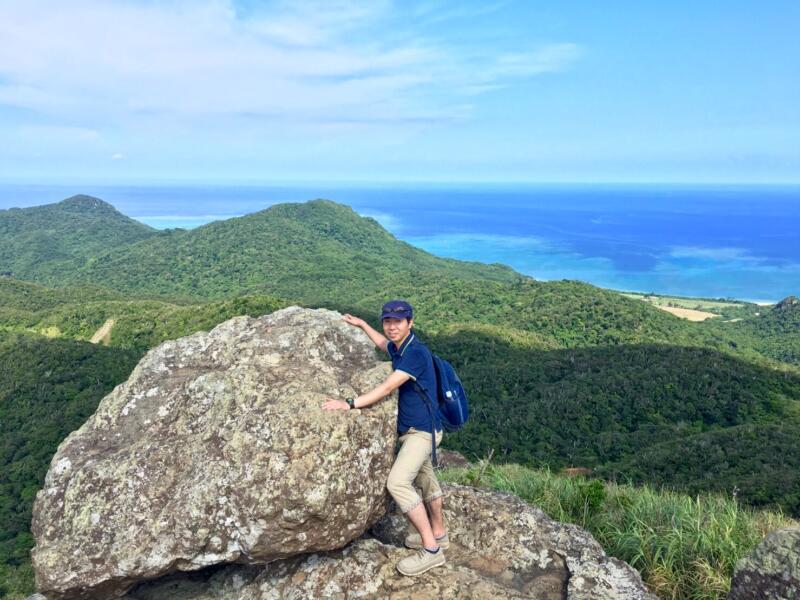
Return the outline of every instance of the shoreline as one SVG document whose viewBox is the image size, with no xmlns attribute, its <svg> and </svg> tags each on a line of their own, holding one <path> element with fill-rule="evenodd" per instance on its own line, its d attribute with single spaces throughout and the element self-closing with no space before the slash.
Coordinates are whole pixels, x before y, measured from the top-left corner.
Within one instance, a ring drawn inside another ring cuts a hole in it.
<svg viewBox="0 0 800 600">
<path fill-rule="evenodd" d="M 761 299 L 757 300 L 737 298 L 714 298 L 702 296 L 687 296 L 663 293 L 648 293 L 630 290 L 621 290 L 610 288 L 603 288 L 625 295 L 629 295 L 643 298 L 650 298 L 671 299 L 702 302 L 713 303 L 717 303 L 721 305 L 753 305 L 766 307 L 775 305 L 782 300 L 767 300 Z"/>
<path fill-rule="evenodd" d="M 707 248 L 699 241 L 682 249 L 674 258 L 666 250 L 658 255 L 664 264 L 676 272 L 668 280 L 647 270 L 631 273 L 610 264 L 612 254 L 602 253 L 603 247 L 594 253 L 580 254 L 570 250 L 569 245 L 557 236 L 553 238 L 516 233 L 499 235 L 490 233 L 478 234 L 439 233 L 427 235 L 404 228 L 403 215 L 377 214 L 375 208 L 386 204 L 369 197 L 348 198 L 345 205 L 361 215 L 371 215 L 394 237 L 438 257 L 487 264 L 499 263 L 538 281 L 576 280 L 608 291 L 639 296 L 654 295 L 683 302 L 735 304 L 768 307 L 795 291 L 785 291 L 800 267 L 800 256 L 794 264 L 790 261 L 785 274 L 751 278 L 748 263 L 743 266 L 741 256 L 749 256 L 749 250 L 723 247 Z M 219 195 L 227 186 L 202 196 L 199 207 L 192 204 L 198 215 L 186 210 L 187 197 L 173 198 L 171 214 L 159 214 L 152 203 L 163 195 L 177 190 L 167 187 L 125 189 L 125 201 L 113 197 L 110 202 L 124 215 L 156 230 L 182 229 L 190 231 L 214 222 L 226 221 L 278 203 L 304 203 L 283 197 L 284 190 L 275 191 L 276 197 L 237 196 L 236 190 L 224 201 Z M 657 291 L 659 283 L 672 283 L 671 287 L 694 292 L 696 288 L 708 287 L 737 294 L 723 298 L 710 296 L 701 292 L 696 295 L 675 294 Z M 468 204 L 460 212 L 479 219 L 485 212 L 481 205 Z M 707 286 L 703 286 L 717 271 L 729 279 Z M 592 209 L 613 215 L 618 207 L 613 203 Z M 762 292 L 751 293 L 746 284 L 747 279 Z M 693 263 L 681 266 L 685 260 L 699 261 L 699 267 Z M 741 277 L 735 277 L 737 268 L 742 270 Z M 143 194 L 143 190 L 156 194 Z"/>
</svg>

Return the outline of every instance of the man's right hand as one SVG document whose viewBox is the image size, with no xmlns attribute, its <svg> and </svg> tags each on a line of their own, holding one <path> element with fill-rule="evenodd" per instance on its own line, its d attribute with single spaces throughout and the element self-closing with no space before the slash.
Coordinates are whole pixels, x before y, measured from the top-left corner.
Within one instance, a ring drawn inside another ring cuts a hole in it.
<svg viewBox="0 0 800 600">
<path fill-rule="evenodd" d="M 376 346 L 383 351 L 387 351 L 388 339 L 370 326 L 366 321 L 362 319 L 349 314 L 344 314 L 343 319 L 349 324 L 361 328 Z"/>
<path fill-rule="evenodd" d="M 361 328 L 363 328 L 366 323 L 363 319 L 354 316 L 346 313 L 343 317 L 346 322 L 351 325 Z"/>
</svg>

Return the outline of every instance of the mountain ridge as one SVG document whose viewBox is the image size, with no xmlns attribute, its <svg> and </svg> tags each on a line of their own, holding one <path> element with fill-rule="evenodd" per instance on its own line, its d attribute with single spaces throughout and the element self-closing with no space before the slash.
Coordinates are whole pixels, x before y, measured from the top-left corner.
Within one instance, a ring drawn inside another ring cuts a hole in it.
<svg viewBox="0 0 800 600">
<path fill-rule="evenodd" d="M 300 204 L 283 203 L 244 216 L 210 223 L 193 230 L 156 231 L 142 224 L 137 235 L 117 236 L 108 244 L 92 243 L 90 249 L 76 247 L 67 236 L 59 264 L 69 268 L 56 269 L 45 265 L 37 270 L 32 264 L 21 270 L 11 257 L 19 245 L 9 241 L 35 227 L 41 230 L 40 214 L 62 215 L 66 209 L 63 203 L 17 210 L 14 222 L 0 214 L 0 231 L 7 232 L 6 241 L 0 240 L 0 272 L 9 271 L 16 277 L 50 285 L 96 283 L 119 291 L 188 297 L 219 298 L 234 293 L 279 292 L 286 297 L 297 296 L 303 286 L 315 288 L 317 297 L 326 297 L 325 289 L 347 277 L 366 284 L 377 279 L 388 279 L 393 272 L 409 277 L 416 272 L 509 282 L 526 277 L 505 266 L 465 262 L 437 257 L 395 238 L 373 219 L 360 216 L 349 207 L 325 200 L 315 200 Z M 114 222 L 114 229 L 126 228 L 133 222 L 108 204 L 90 197 L 80 196 L 66 200 L 66 207 L 77 207 L 73 228 L 86 230 L 86 215 Z M 315 268 L 321 255 L 334 264 L 334 273 L 328 268 Z M 98 232 L 96 225 L 85 234 L 90 238 Z M 29 225 L 24 222 L 26 217 L 35 222 Z"/>
<path fill-rule="evenodd" d="M 117 236 L 109 247 L 97 238 L 97 228 L 82 229 L 86 213 L 103 216 L 121 226 L 134 222 L 100 199 L 79 194 L 56 204 L 18 210 L 34 219 L 18 237 L 11 233 L 0 240 L 0 273 L 7 270 L 9 251 L 21 246 L 27 232 L 40 221 L 40 213 L 56 210 L 63 216 L 64 205 L 77 207 L 78 216 L 61 223 L 69 232 L 54 231 L 51 238 L 68 255 L 77 235 L 82 246 L 61 262 L 48 263 L 44 252 L 44 268 L 17 277 L 49 286 L 99 286 L 128 297 L 158 299 L 182 304 L 250 295 L 269 295 L 295 303 L 325 305 L 371 314 L 388 296 L 408 298 L 417 308 L 423 323 L 431 332 L 453 324 L 498 326 L 552 339 L 548 344 L 563 347 L 600 344 L 656 342 L 711 346 L 723 350 L 797 364 L 794 352 L 784 352 L 775 340 L 751 344 L 751 338 L 783 336 L 783 327 L 775 334 L 767 332 L 766 322 L 709 323 L 699 328 L 654 307 L 580 281 L 539 282 L 501 265 L 488 265 L 436 257 L 396 238 L 375 220 L 358 215 L 351 207 L 326 200 L 278 204 L 245 216 L 210 223 L 193 230 L 156 231 L 138 223 L 134 237 Z M 32 261 L 43 258 L 35 249 L 28 249 Z"/>
<path fill-rule="evenodd" d="M 31 207 L 0 210 L 0 272 L 18 278 L 49 285 L 60 284 L 65 278 L 64 274 L 76 270 L 91 256 L 109 249 L 148 237 L 161 235 L 158 231 L 121 213 L 109 204 L 99 199 L 84 195 L 77 195 L 57 203 Z"/>
</svg>

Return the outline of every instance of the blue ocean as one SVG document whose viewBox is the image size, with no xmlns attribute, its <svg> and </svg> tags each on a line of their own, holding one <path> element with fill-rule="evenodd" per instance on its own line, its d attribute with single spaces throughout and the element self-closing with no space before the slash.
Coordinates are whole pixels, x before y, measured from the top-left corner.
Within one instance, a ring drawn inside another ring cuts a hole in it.
<svg viewBox="0 0 800 600">
<path fill-rule="evenodd" d="M 397 237 L 437 255 L 487 263 L 502 263 L 540 280 L 578 279 L 609 289 L 663 294 L 773 302 L 791 294 L 800 295 L 800 186 L 578 185 L 377 185 L 195 186 L 13 185 L 0 185 L 0 209 L 56 202 L 80 192 L 109 201 L 122 212 L 156 228 L 196 227 L 212 221 L 255 212 L 276 203 L 325 198 L 352 206 L 358 213 L 375 218 Z"/>
</svg>

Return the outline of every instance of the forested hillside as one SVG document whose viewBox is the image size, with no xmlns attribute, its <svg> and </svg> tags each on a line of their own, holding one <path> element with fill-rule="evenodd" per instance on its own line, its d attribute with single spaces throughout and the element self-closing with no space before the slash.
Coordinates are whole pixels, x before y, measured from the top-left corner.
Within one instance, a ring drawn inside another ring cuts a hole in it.
<svg viewBox="0 0 800 600">
<path fill-rule="evenodd" d="M 202 303 L 181 304 L 159 300 L 137 299 L 124 299 L 118 294 L 102 291 L 93 297 L 94 288 L 75 287 L 53 290 L 34 284 L 0 278 L 0 297 L 9 301 L 0 305 L 0 330 L 35 333 L 56 337 L 87 341 L 108 320 L 114 320 L 110 333 L 110 345 L 143 352 L 167 339 L 173 339 L 195 331 L 212 329 L 218 323 L 234 316 L 243 315 L 256 316 L 272 312 L 288 305 L 285 301 L 269 296 L 242 296 L 229 299 Z M 31 302 L 32 309 L 25 309 L 25 301 L 29 295 L 38 295 L 45 300 L 38 303 Z"/>
<path fill-rule="evenodd" d="M 546 289 L 534 305 L 542 307 L 537 315 L 520 313 L 531 318 L 521 328 L 477 322 L 445 324 L 434 310 L 431 321 L 420 318 L 419 334 L 437 351 L 456 363 L 470 392 L 474 417 L 466 431 L 450 437 L 447 444 L 477 458 L 494 448 L 499 460 L 533 465 L 607 467 L 607 474 L 680 486 L 685 472 L 668 468 L 673 454 L 658 452 L 659 445 L 686 439 L 696 443 L 698 436 L 744 425 L 781 425 L 800 430 L 800 373 L 780 371 L 709 347 L 692 344 L 684 323 L 668 315 L 658 315 L 671 329 L 660 330 L 638 313 L 623 310 L 640 306 L 623 299 L 617 311 L 606 305 L 606 313 L 617 320 L 615 329 L 583 312 L 602 304 L 603 294 L 593 299 L 591 286 L 567 282 L 554 284 L 523 284 Z M 152 300 L 87 300 L 85 288 L 66 288 L 59 291 L 42 289 L 42 297 L 61 294 L 62 303 L 42 310 L 0 309 L 0 328 L 35 331 L 86 341 L 107 319 L 115 320 L 109 344 L 141 353 L 164 340 L 208 329 L 235 314 L 263 315 L 286 305 L 286 301 L 266 296 L 243 296 L 228 300 L 184 305 Z M 782 504 L 789 509 L 786 485 L 776 481 L 752 496 L 741 486 L 744 501 Z M 663 468 L 654 468 L 651 480 L 633 459 L 642 459 L 645 448 L 668 464 Z M 731 473 L 706 474 L 702 482 L 703 490 L 730 489 Z M 0 280 L 0 293 L 12 297 L 11 288 L 30 293 L 30 285 Z M 574 302 L 572 318 L 559 313 L 552 297 Z M 791 461 L 800 448 L 788 440 L 779 459 Z M 486 305 L 485 320 L 502 323 L 502 319 Z M 369 313 L 357 306 L 337 306 L 342 311 Z M 583 345 L 575 344 L 577 328 L 587 334 Z M 756 447 L 754 461 L 775 462 L 775 458 L 761 457 Z M 636 318 L 645 321 L 637 329 Z M 662 343 L 644 342 L 649 337 Z"/>
<path fill-rule="evenodd" d="M 785 422 L 750 424 L 679 436 L 643 449 L 598 469 L 598 475 L 610 479 L 630 480 L 638 484 L 661 485 L 693 494 L 705 492 L 710 486 L 748 504 L 756 506 L 772 505 L 779 506 L 789 515 L 800 516 L 800 452 L 798 418 L 788 418 Z"/>
<path fill-rule="evenodd" d="M 758 316 L 748 318 L 728 323 L 707 323 L 707 330 L 726 336 L 745 347 L 750 347 L 761 354 L 786 363 L 800 366 L 800 300 L 794 296 L 789 296 L 770 308 L 762 308 Z"/>
<path fill-rule="evenodd" d="M 20 278 L 58 285 L 93 283 L 131 294 L 170 297 L 217 299 L 248 293 L 268 293 L 291 299 L 321 302 L 352 301 L 364 291 L 380 289 L 392 280 L 428 276 L 512 282 L 524 277 L 506 267 L 484 265 L 439 258 L 396 239 L 372 219 L 361 217 L 348 207 L 322 200 L 299 204 L 282 204 L 244 217 L 215 222 L 191 231 L 177 230 L 155 233 L 141 224 L 142 231 L 123 236 L 130 220 L 103 203 L 80 212 L 70 225 L 83 235 L 60 236 L 58 230 L 51 234 L 60 241 L 61 255 L 71 257 L 69 268 L 53 269 L 54 262 L 43 248 L 33 248 L 29 255 L 49 257 L 38 264 L 34 257 L 23 271 L 17 264 L 28 231 L 42 231 L 44 221 L 56 218 L 69 223 L 70 217 L 55 213 L 62 204 L 0 212 L 0 231 L 7 233 L 0 240 L 0 271 L 11 271 Z M 97 235 L 109 226 L 115 234 Z"/>
<path fill-rule="evenodd" d="M 575 281 L 539 282 L 504 267 L 440 259 L 395 239 L 372 219 L 362 218 L 347 207 L 324 201 L 275 206 L 262 212 L 185 231 L 157 232 L 131 220 L 97 199 L 78 197 L 46 207 L 0 211 L 0 271 L 16 275 L 0 277 L 0 516 L 0 564 L 15 565 L 26 560 L 30 505 L 57 444 L 92 412 L 102 396 L 127 376 L 143 352 L 161 342 L 205 329 L 240 313 L 257 316 L 291 304 L 322 306 L 361 315 L 377 327 L 380 304 L 392 297 L 403 297 L 416 306 L 418 335 L 455 364 L 469 392 L 473 416 L 466 430 L 446 437 L 445 445 L 478 459 L 493 449 L 496 461 L 548 467 L 582 466 L 605 478 L 655 484 L 692 492 L 719 491 L 756 506 L 776 506 L 800 515 L 800 308 L 794 298 L 737 321 L 687 322 L 637 299 Z M 86 343 L 102 325 L 112 322 L 106 348 Z"/>
<path fill-rule="evenodd" d="M 780 373 L 710 349 L 648 344 L 560 350 L 543 350 L 501 341 L 480 331 L 467 330 L 431 338 L 430 345 L 440 354 L 451 357 L 470 393 L 475 419 L 466 430 L 448 438 L 449 445 L 473 457 L 493 447 L 502 461 L 532 465 L 602 467 L 617 478 L 662 484 L 690 490 L 732 491 L 738 475 L 746 475 L 748 466 L 769 465 L 773 474 L 781 464 L 790 469 L 800 461 L 800 375 Z M 751 504 L 779 504 L 792 512 L 800 489 L 793 475 L 771 481 L 762 470 L 757 487 L 741 482 L 739 498 Z M 749 455 L 746 462 L 733 461 L 698 476 L 706 454 L 699 452 L 689 460 L 686 456 L 706 443 L 724 439 L 729 447 L 739 436 L 717 436 L 728 428 L 742 436 L 741 456 Z M 796 435 L 780 437 L 760 447 L 754 438 L 777 426 Z M 741 428 L 745 425 L 757 425 L 765 428 Z"/>
<path fill-rule="evenodd" d="M 59 203 L 22 209 L 16 208 L 0 211 L 0 274 L 51 284 L 60 284 L 68 280 L 69 276 L 96 256 L 111 249 L 151 237 L 157 237 L 163 234 L 118 212 L 110 205 L 98 199 L 87 196 L 75 196 Z"/>
<path fill-rule="evenodd" d="M 67 252 L 76 267 L 50 272 L 48 260 L 41 260 L 41 273 L 34 270 L 25 279 L 77 286 L 72 293 L 97 285 L 123 294 L 127 299 L 143 297 L 187 304 L 207 299 L 225 299 L 248 294 L 270 295 L 292 303 L 343 307 L 370 316 L 389 297 L 405 297 L 418 307 L 418 323 L 432 332 L 456 324 L 482 324 L 535 334 L 560 347 L 656 342 L 713 347 L 758 359 L 762 356 L 776 357 L 776 352 L 758 352 L 757 332 L 735 331 L 722 327 L 698 327 L 641 302 L 581 282 L 537 282 L 507 268 L 438 258 L 396 239 L 372 219 L 361 217 L 348 207 L 327 201 L 278 205 L 251 215 L 210 224 L 191 231 L 176 230 L 156 233 L 130 225 L 131 220 L 99 200 L 79 197 L 58 204 L 0 212 L 0 219 L 9 235 L 0 238 L 0 271 L 13 268 L 10 257 L 29 233 L 42 227 L 41 220 L 58 218 L 69 234 L 51 233 L 54 244 Z M 112 242 L 104 245 L 105 235 L 98 236 L 98 223 L 114 223 L 112 230 L 129 232 L 113 236 Z M 110 292 L 98 292 L 97 299 L 111 298 Z M 86 329 L 103 323 L 98 316 Z"/>
<path fill-rule="evenodd" d="M 139 353 L 117 348 L 107 348 L 71 340 L 54 340 L 31 335 L 0 333 L 0 576 L 7 569 L 28 563 L 33 540 L 29 530 L 33 498 L 41 486 L 51 458 L 59 443 L 93 413 L 100 399 L 126 378 L 139 359 Z"/>
</svg>

